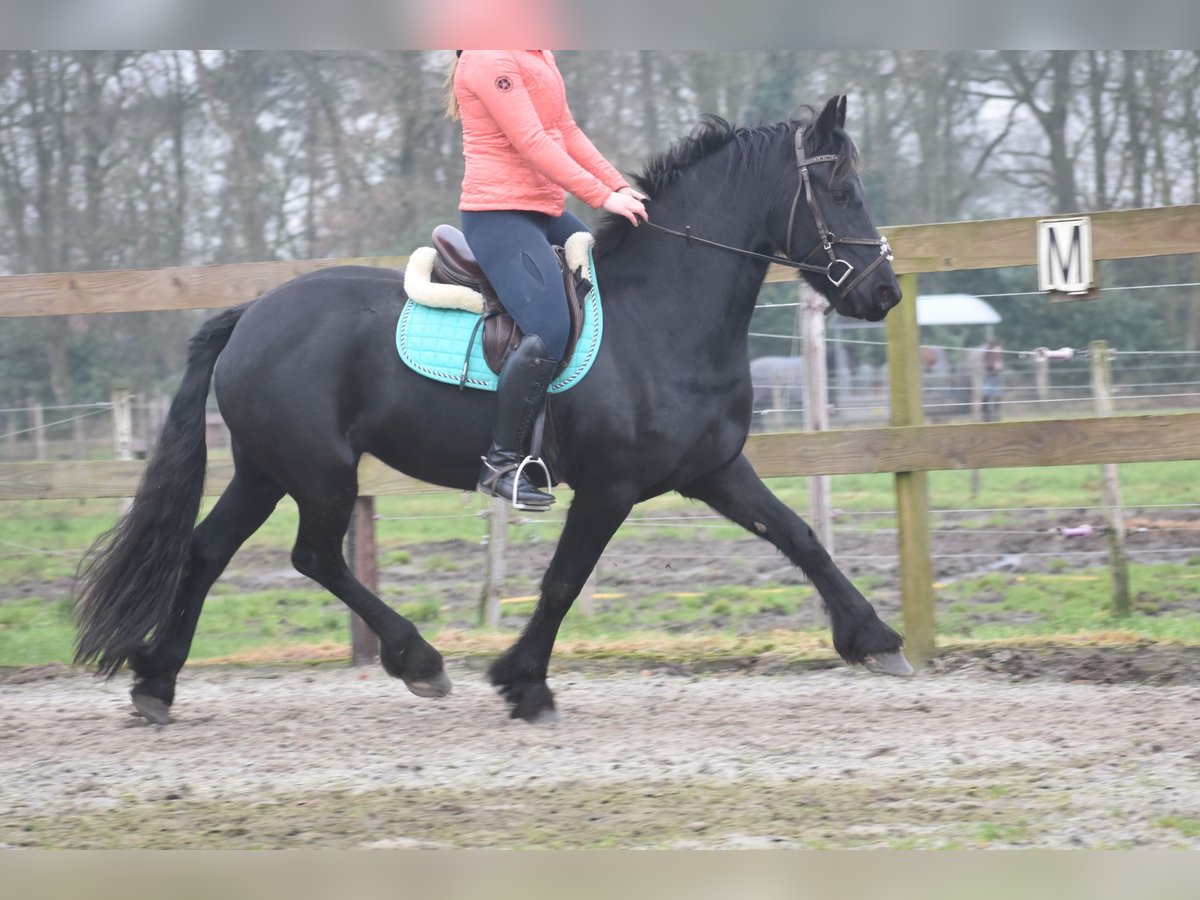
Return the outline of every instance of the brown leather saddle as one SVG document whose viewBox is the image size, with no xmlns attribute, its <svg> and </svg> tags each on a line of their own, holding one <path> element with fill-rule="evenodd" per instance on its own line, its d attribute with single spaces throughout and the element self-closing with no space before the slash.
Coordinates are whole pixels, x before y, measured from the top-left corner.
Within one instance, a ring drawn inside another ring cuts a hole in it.
<svg viewBox="0 0 1200 900">
<path fill-rule="evenodd" d="M 464 286 L 480 292 L 484 300 L 483 327 L 483 353 L 488 366 L 498 374 L 505 359 L 520 342 L 523 332 L 504 308 L 495 290 L 480 267 L 460 230 L 448 224 L 443 224 L 434 229 L 432 237 L 437 256 L 431 274 L 431 282 Z M 562 270 L 571 326 L 561 369 L 571 357 L 581 332 L 583 323 L 582 297 L 587 293 L 587 282 L 578 283 L 566 263 L 563 248 L 555 246 L 554 250 Z"/>
</svg>

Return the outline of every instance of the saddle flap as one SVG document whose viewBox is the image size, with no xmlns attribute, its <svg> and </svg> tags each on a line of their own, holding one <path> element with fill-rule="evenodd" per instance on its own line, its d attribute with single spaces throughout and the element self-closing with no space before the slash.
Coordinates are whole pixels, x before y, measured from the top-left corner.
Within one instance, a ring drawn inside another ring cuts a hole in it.
<svg viewBox="0 0 1200 900">
<path fill-rule="evenodd" d="M 451 286 L 454 291 L 464 287 L 478 293 L 475 303 L 482 299 L 483 328 L 482 350 L 489 368 L 498 374 L 508 354 L 521 342 L 523 332 L 504 308 L 500 299 L 484 273 L 460 230 L 448 224 L 436 226 L 433 232 L 434 255 L 428 277 L 431 284 Z M 584 325 L 583 300 L 590 286 L 586 280 L 578 284 L 572 266 L 584 271 L 587 267 L 583 264 L 591 236 L 584 232 L 567 240 L 568 250 L 556 246 L 554 250 L 562 273 L 570 323 L 569 335 L 561 370 L 571 357 Z M 429 305 L 447 306 L 452 304 L 438 302 Z M 438 289 L 427 289 L 435 295 Z"/>
</svg>

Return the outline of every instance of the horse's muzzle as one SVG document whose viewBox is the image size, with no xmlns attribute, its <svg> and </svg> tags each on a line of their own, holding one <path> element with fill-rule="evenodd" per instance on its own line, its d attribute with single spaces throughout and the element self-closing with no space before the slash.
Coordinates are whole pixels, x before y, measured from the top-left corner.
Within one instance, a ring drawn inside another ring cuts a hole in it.
<svg viewBox="0 0 1200 900">
<path fill-rule="evenodd" d="M 900 291 L 900 286 L 894 282 L 889 284 L 881 284 L 868 295 L 859 294 L 847 302 L 846 306 L 851 306 L 849 311 L 845 306 L 841 308 L 841 312 L 854 318 L 863 319 L 867 322 L 880 322 L 904 295 Z"/>
</svg>

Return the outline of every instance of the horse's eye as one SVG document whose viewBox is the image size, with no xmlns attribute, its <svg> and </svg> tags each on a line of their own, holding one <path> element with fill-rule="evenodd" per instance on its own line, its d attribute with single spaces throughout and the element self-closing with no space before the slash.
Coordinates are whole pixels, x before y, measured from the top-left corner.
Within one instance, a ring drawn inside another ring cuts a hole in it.
<svg viewBox="0 0 1200 900">
<path fill-rule="evenodd" d="M 831 195 L 835 203 L 845 203 L 848 198 L 847 192 L 843 190 L 834 190 Z"/>
</svg>

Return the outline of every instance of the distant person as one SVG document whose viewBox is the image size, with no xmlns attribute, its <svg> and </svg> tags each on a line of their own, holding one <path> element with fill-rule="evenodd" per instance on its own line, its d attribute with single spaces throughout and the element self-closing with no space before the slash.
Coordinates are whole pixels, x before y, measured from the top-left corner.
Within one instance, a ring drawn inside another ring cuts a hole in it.
<svg viewBox="0 0 1200 900">
<path fill-rule="evenodd" d="M 1004 360 L 1003 353 L 1003 342 L 991 339 L 983 346 L 983 372 L 981 393 L 983 422 L 999 421 L 1000 416 L 999 406 L 1002 401 Z"/>
</svg>

